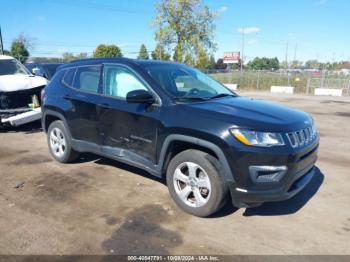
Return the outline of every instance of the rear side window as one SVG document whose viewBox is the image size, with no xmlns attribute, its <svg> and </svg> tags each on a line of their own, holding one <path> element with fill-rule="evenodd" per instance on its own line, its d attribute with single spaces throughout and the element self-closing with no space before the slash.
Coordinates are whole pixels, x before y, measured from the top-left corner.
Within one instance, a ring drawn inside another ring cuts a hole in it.
<svg viewBox="0 0 350 262">
<path fill-rule="evenodd" d="M 75 73 L 76 69 L 77 68 L 72 68 L 74 69 L 70 69 L 66 71 L 64 77 L 63 76 L 63 81 L 66 85 L 71 86 L 72 86 Z"/>
<path fill-rule="evenodd" d="M 73 83 L 73 87 L 81 90 L 96 93 L 100 92 L 99 91 L 99 85 L 101 69 L 101 66 L 86 66 L 82 67 L 78 67 L 76 71 Z"/>
</svg>

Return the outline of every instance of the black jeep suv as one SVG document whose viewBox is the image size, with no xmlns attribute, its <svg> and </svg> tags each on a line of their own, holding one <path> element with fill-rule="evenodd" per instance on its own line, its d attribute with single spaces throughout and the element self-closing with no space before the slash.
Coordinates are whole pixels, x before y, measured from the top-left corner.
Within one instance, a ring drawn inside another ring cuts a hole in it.
<svg viewBox="0 0 350 262">
<path fill-rule="evenodd" d="M 199 71 L 180 64 L 158 61 L 123 59 L 88 59 L 73 62 L 62 66 L 42 94 L 42 125 L 48 136 L 48 143 L 51 155 L 58 161 L 64 163 L 72 161 L 77 158 L 79 152 L 90 152 L 136 166 L 158 177 L 165 178 L 172 198 L 185 211 L 198 216 L 207 216 L 218 210 L 229 196 L 236 207 L 252 207 L 267 201 L 278 201 L 290 198 L 304 188 L 314 175 L 319 138 L 311 117 L 306 113 L 270 103 L 238 96 L 219 83 Z"/>
</svg>

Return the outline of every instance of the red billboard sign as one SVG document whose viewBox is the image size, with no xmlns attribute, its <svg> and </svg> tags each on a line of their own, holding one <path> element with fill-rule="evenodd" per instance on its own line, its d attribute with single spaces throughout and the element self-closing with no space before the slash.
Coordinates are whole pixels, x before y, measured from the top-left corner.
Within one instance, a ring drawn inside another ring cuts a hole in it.
<svg viewBox="0 0 350 262">
<path fill-rule="evenodd" d="M 240 52 L 226 52 L 224 53 L 223 62 L 226 63 L 239 63 L 240 59 Z"/>
</svg>

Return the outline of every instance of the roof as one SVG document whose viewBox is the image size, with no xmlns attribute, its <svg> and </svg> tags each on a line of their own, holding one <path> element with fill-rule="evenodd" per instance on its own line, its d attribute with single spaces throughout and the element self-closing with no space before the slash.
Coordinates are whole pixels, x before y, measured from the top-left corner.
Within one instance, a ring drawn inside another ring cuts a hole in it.
<svg viewBox="0 0 350 262">
<path fill-rule="evenodd" d="M 34 62 L 32 63 L 28 63 L 24 64 L 27 66 L 31 66 L 31 65 L 35 66 L 39 66 L 54 65 L 64 65 L 64 63 L 58 62 L 42 62 L 44 63 L 38 62 Z"/>
<path fill-rule="evenodd" d="M 0 60 L 4 60 L 15 59 L 13 57 L 5 55 L 0 55 Z"/>
<path fill-rule="evenodd" d="M 90 65 L 92 65 L 104 63 L 122 63 L 127 64 L 127 63 L 131 64 L 142 65 L 154 65 L 169 64 L 173 64 L 175 63 L 170 61 L 154 60 L 142 60 L 138 59 L 122 58 L 91 58 L 87 59 L 75 60 L 69 63 L 65 64 L 60 67 L 60 69 L 73 66 Z"/>
</svg>

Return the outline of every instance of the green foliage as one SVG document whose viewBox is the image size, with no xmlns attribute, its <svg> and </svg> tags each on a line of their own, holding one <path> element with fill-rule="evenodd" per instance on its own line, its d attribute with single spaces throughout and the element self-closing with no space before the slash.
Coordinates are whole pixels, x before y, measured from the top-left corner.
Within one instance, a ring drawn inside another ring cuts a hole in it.
<svg viewBox="0 0 350 262">
<path fill-rule="evenodd" d="M 280 86 L 286 86 L 289 84 L 295 87 L 295 92 L 300 93 L 305 93 L 306 89 L 307 83 L 309 76 L 308 74 L 300 74 L 294 77 L 287 74 L 281 74 L 278 72 L 272 72 L 250 71 L 234 71 L 230 72 L 222 73 L 217 73 L 210 75 L 221 83 L 229 83 L 238 84 L 240 90 L 261 90 L 270 91 L 271 86 L 275 85 Z"/>
<path fill-rule="evenodd" d="M 208 69 L 215 69 L 216 65 L 215 58 L 213 55 L 210 55 Z"/>
<path fill-rule="evenodd" d="M 280 68 L 279 63 L 279 61 L 277 57 L 273 58 L 268 58 L 264 57 L 262 58 L 256 57 L 256 58 L 248 63 L 248 69 L 255 70 L 277 70 Z"/>
<path fill-rule="evenodd" d="M 6 55 L 11 56 L 11 52 L 7 50 L 4 50 L 4 55 Z"/>
<path fill-rule="evenodd" d="M 76 56 L 78 60 L 79 59 L 84 59 L 88 58 L 88 54 L 83 52 L 81 53 L 80 53 Z"/>
<path fill-rule="evenodd" d="M 75 60 L 88 58 L 88 54 L 86 53 L 80 53 L 77 55 L 73 55 L 75 54 L 68 52 L 66 52 L 62 54 L 62 59 L 61 61 L 65 62 L 69 62 Z"/>
<path fill-rule="evenodd" d="M 30 62 L 35 63 L 49 63 L 62 62 L 63 60 L 62 58 L 56 57 L 31 57 L 30 60 Z"/>
<path fill-rule="evenodd" d="M 120 48 L 118 46 L 114 45 L 107 45 L 101 44 L 99 45 L 98 45 L 94 52 L 94 57 L 97 58 L 109 58 L 118 57 L 122 57 L 122 53 Z"/>
<path fill-rule="evenodd" d="M 227 64 L 223 63 L 223 59 L 221 58 L 217 60 L 215 67 L 217 69 L 225 69 L 227 68 Z"/>
<path fill-rule="evenodd" d="M 199 69 L 207 69 L 209 66 L 209 58 L 207 54 L 204 50 L 199 50 L 197 56 L 196 67 Z"/>
<path fill-rule="evenodd" d="M 215 27 L 214 20 L 217 15 L 218 14 L 210 12 L 208 7 L 202 5 L 200 0 L 161 0 L 156 6 L 156 15 L 153 21 L 153 25 L 157 28 L 155 35 L 156 41 L 162 46 L 173 50 L 173 60 L 179 62 L 193 63 L 201 68 L 207 68 L 209 59 L 207 54 L 210 53 L 216 49 L 216 45 L 213 40 Z"/>
<path fill-rule="evenodd" d="M 321 69 L 322 67 L 322 63 L 318 62 L 320 61 L 314 60 L 309 60 L 305 62 L 305 67 L 309 69 Z"/>
<path fill-rule="evenodd" d="M 144 59 L 148 60 L 149 58 L 148 52 L 146 47 L 143 43 L 140 48 L 138 57 L 136 58 L 140 59 Z"/>
<path fill-rule="evenodd" d="M 23 35 L 20 35 L 20 36 L 12 41 L 11 48 L 11 55 L 16 58 L 22 63 L 25 63 L 29 56 L 30 55 L 26 45 L 26 40 L 25 40 Z"/>
<path fill-rule="evenodd" d="M 69 62 L 77 59 L 77 57 L 75 57 L 72 53 L 68 52 L 66 52 L 62 54 L 62 58 L 63 62 Z"/>
<path fill-rule="evenodd" d="M 194 59 L 191 54 L 186 54 L 184 61 L 184 63 L 188 65 L 193 67 L 194 65 L 195 67 L 195 63 Z"/>
<path fill-rule="evenodd" d="M 290 67 L 294 69 L 300 68 L 303 67 L 303 62 L 298 60 L 293 60 L 291 63 Z"/>
<path fill-rule="evenodd" d="M 164 47 L 159 44 L 157 44 L 154 50 L 151 55 L 153 60 L 162 60 L 166 61 L 170 60 L 170 55 L 165 52 Z"/>
</svg>

